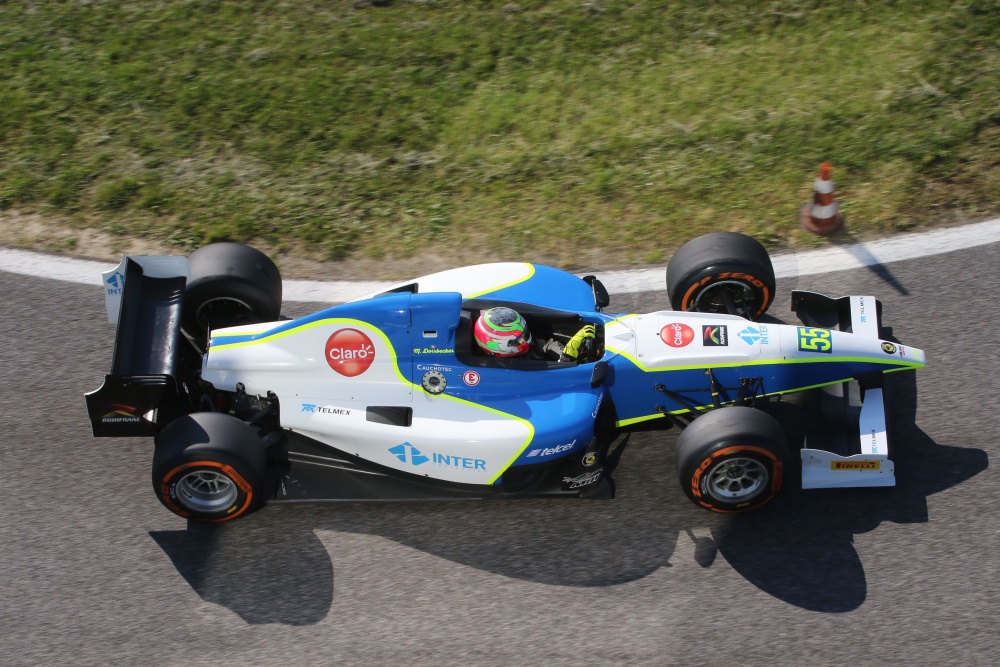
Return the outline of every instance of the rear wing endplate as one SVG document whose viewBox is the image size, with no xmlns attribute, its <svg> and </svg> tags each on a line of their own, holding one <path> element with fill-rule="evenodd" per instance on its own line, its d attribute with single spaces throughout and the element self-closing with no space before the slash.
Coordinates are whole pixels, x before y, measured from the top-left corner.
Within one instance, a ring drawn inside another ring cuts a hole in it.
<svg viewBox="0 0 1000 667">
<path fill-rule="evenodd" d="M 190 271 L 185 257 L 125 257 L 117 268 L 104 274 L 105 294 L 109 317 L 117 326 L 111 369 L 101 388 L 85 396 L 94 436 L 147 436 L 156 434 L 158 422 L 165 423 L 164 416 L 171 420 L 180 409 L 181 389 L 177 380 L 179 351 L 182 344 L 181 321 L 184 290 Z"/>
</svg>

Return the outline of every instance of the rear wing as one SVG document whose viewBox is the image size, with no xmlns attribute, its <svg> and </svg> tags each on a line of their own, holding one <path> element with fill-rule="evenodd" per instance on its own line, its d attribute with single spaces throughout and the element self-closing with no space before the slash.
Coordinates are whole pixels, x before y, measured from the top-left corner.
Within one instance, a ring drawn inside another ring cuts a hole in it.
<svg viewBox="0 0 1000 667">
<path fill-rule="evenodd" d="M 894 466 L 885 406 L 885 390 L 882 372 L 856 377 L 854 381 L 822 387 L 820 391 L 820 416 L 807 431 L 806 444 L 802 451 L 802 485 L 803 489 L 895 486 Z M 792 309 L 805 325 L 850 332 L 857 335 L 883 339 L 891 336 L 891 331 L 881 325 L 881 302 L 870 296 L 850 296 L 835 298 L 808 291 L 792 291 Z"/>
<path fill-rule="evenodd" d="M 183 411 L 182 388 L 178 381 L 178 359 L 183 340 L 181 321 L 184 291 L 190 271 L 185 257 L 125 257 L 117 268 L 104 274 L 104 285 L 109 321 L 118 323 L 111 368 L 101 388 L 85 396 L 94 436 L 103 437 L 156 435 L 158 423 L 165 424 Z"/>
</svg>

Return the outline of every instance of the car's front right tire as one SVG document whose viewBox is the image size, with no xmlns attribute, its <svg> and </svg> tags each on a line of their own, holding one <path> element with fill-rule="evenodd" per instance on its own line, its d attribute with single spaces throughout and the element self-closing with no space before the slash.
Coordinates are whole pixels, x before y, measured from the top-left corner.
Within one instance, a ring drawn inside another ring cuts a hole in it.
<svg viewBox="0 0 1000 667">
<path fill-rule="evenodd" d="M 179 516 L 197 521 L 210 522 L 228 521 L 251 513 L 264 504 L 266 464 L 264 445 L 254 429 L 237 418 L 222 413 L 195 413 L 173 420 L 156 436 L 152 472 L 152 484 L 157 497 L 166 508 Z"/>
<path fill-rule="evenodd" d="M 696 505 L 715 512 L 726 513 L 745 512 L 761 506 L 776 496 L 781 489 L 785 471 L 789 464 L 789 457 L 782 430 L 772 416 L 755 409 L 742 406 L 732 406 L 713 410 L 697 418 L 679 437 L 676 452 L 676 464 L 682 490 Z"/>
</svg>

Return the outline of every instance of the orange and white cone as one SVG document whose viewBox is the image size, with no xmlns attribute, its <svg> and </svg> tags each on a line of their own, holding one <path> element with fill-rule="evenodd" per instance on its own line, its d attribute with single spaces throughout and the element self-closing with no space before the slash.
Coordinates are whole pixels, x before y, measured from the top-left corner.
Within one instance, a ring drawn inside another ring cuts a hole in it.
<svg viewBox="0 0 1000 667">
<path fill-rule="evenodd" d="M 840 230 L 843 224 L 843 217 L 834 198 L 834 185 L 830 176 L 830 163 L 823 163 L 820 168 L 819 174 L 814 183 L 813 203 L 802 206 L 799 210 L 799 216 L 800 226 L 807 231 L 820 235 L 828 235 Z"/>
</svg>

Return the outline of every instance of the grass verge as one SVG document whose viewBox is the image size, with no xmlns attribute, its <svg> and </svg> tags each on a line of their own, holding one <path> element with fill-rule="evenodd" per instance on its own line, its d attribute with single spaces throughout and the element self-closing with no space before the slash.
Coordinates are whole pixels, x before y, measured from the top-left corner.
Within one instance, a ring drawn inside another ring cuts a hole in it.
<svg viewBox="0 0 1000 667">
<path fill-rule="evenodd" d="M 662 261 L 677 244 L 702 232 L 725 229 L 748 232 L 771 246 L 814 243 L 798 229 L 795 210 L 811 196 L 811 181 L 820 162 L 832 161 L 839 200 L 851 231 L 881 233 L 996 213 L 1000 205 L 1000 0 L 949 2 L 618 1 L 480 2 L 457 1 L 287 2 L 53 0 L 0 4 L 0 207 L 115 236 L 147 238 L 185 250 L 216 240 L 262 242 L 274 249 L 321 259 L 361 258 L 387 264 L 427 253 L 456 262 L 529 259 L 571 267 L 599 263 L 616 266 Z"/>
</svg>

